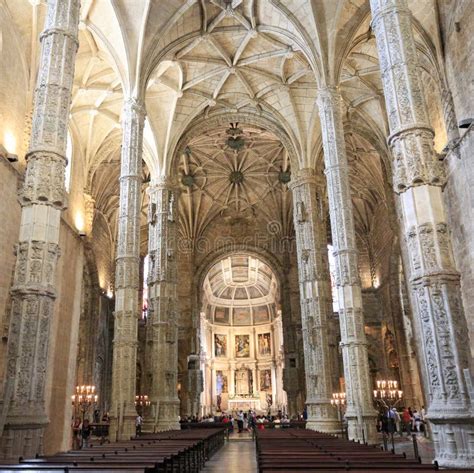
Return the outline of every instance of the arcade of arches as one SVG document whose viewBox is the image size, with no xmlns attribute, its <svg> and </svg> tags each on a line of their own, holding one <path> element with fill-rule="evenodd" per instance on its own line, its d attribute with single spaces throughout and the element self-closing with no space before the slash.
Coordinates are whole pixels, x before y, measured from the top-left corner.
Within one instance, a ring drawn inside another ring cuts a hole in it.
<svg viewBox="0 0 474 473">
<path fill-rule="evenodd" d="M 0 0 L 0 187 L 1 191 L 0 266 L 0 458 L 30 456 L 70 449 L 71 395 L 77 385 L 96 385 L 99 411 L 111 413 L 110 439 L 125 439 L 135 432 L 135 395 L 148 394 L 143 431 L 177 428 L 179 417 L 251 408 L 261 412 L 307 413 L 307 428 L 333 433 L 339 430 L 337 412 L 330 404 L 332 392 L 346 391 L 348 437 L 377 442 L 373 389 L 377 379 L 395 379 L 402 385 L 404 406 L 425 407 L 436 458 L 441 466 L 474 467 L 474 392 L 471 371 L 474 346 L 473 49 L 474 8 L 468 0 Z"/>
</svg>

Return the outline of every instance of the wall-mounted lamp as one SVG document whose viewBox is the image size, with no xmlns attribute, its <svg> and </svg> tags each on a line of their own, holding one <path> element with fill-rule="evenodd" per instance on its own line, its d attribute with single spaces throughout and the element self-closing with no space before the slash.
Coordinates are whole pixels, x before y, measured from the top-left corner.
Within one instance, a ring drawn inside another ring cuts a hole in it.
<svg viewBox="0 0 474 473">
<path fill-rule="evenodd" d="M 16 154 L 10 153 L 8 151 L 5 147 L 4 145 L 0 144 L 0 157 L 1 157 L 8 160 L 8 161 L 13 163 L 18 161 L 18 157 Z"/>
</svg>

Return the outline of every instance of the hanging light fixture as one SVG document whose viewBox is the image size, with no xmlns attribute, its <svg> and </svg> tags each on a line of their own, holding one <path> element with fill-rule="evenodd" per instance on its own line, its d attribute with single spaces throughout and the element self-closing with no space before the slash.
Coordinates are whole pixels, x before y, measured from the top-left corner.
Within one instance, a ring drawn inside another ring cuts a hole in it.
<svg viewBox="0 0 474 473">
<path fill-rule="evenodd" d="M 241 135 L 243 133 L 242 129 L 238 127 L 238 122 L 234 123 L 230 123 L 230 128 L 226 132 L 229 136 L 226 142 L 231 149 L 235 151 L 240 151 L 245 145 L 245 141 Z"/>
</svg>

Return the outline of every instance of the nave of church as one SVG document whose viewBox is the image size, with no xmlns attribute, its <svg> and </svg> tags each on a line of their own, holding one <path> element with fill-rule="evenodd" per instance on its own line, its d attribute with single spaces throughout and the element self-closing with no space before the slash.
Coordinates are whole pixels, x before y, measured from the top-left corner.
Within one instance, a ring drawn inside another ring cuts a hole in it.
<svg viewBox="0 0 474 473">
<path fill-rule="evenodd" d="M 344 437 L 361 444 L 361 455 L 373 455 L 362 446 L 383 445 L 387 435 L 419 436 L 441 468 L 474 468 L 474 288 L 473 43 L 474 9 L 470 0 L 0 0 L 0 326 L 0 462 L 54 455 L 66 462 L 65 452 L 106 440 L 128 450 L 137 434 L 148 435 L 151 442 L 170 442 L 168 454 L 195 466 L 224 444 L 219 432 L 211 435 L 201 424 L 251 422 L 261 427 L 261 445 L 330 445 Z M 216 456 L 237 455 L 232 438 Z M 186 453 L 174 453 L 182 441 Z"/>
</svg>

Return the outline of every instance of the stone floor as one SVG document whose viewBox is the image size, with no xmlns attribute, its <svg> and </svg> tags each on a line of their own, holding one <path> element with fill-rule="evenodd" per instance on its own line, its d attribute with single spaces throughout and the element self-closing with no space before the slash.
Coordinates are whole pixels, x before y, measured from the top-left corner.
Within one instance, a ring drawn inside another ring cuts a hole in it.
<svg viewBox="0 0 474 473">
<path fill-rule="evenodd" d="M 231 434 L 229 441 L 207 462 L 205 469 L 201 470 L 204 473 L 256 473 L 257 469 L 255 444 L 250 433 L 236 434 Z"/>
<path fill-rule="evenodd" d="M 432 441 L 427 438 L 421 433 L 416 435 L 419 455 L 423 463 L 429 464 L 433 462 L 434 458 L 434 449 Z M 394 437 L 394 441 L 395 453 L 405 453 L 408 458 L 414 458 L 414 449 L 413 442 L 412 438 L 405 435 L 401 438 L 397 433 Z M 392 440 L 388 440 L 388 446 L 389 450 L 392 448 L 391 441 Z"/>
</svg>

